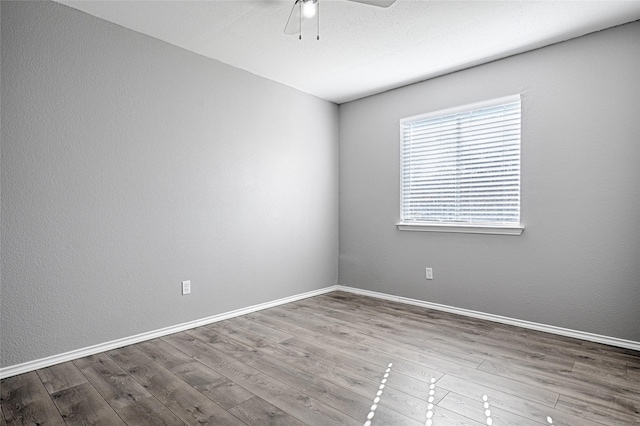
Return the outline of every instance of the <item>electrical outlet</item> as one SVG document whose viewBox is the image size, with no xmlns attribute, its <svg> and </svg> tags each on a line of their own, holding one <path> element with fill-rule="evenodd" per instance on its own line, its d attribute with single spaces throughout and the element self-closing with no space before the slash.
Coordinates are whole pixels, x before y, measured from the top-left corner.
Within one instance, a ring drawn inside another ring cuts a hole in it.
<svg viewBox="0 0 640 426">
<path fill-rule="evenodd" d="M 188 281 L 183 281 L 181 282 L 182 286 L 182 295 L 185 295 L 190 294 L 191 290 L 191 284 L 190 280 L 186 280 Z"/>
<path fill-rule="evenodd" d="M 429 280 L 433 280 L 433 269 L 431 268 L 426 268 L 426 279 Z"/>
</svg>

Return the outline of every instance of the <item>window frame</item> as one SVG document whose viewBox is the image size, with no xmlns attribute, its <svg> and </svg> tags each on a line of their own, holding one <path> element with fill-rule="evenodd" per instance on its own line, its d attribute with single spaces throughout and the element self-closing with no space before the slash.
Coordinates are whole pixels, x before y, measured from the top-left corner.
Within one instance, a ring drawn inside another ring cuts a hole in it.
<svg viewBox="0 0 640 426">
<path fill-rule="evenodd" d="M 404 145 L 403 136 L 403 124 L 407 122 L 429 119 L 434 117 L 447 116 L 494 106 L 516 102 L 520 102 L 520 110 L 522 115 L 522 95 L 518 94 L 454 107 L 435 111 L 404 118 L 399 121 L 400 174 L 400 200 L 399 207 L 400 219 L 396 224 L 398 231 L 415 231 L 461 233 L 472 233 L 502 235 L 521 235 L 524 229 L 521 214 L 521 202 L 519 206 L 519 222 L 487 222 L 477 223 L 469 222 L 403 221 L 403 176 L 404 162 L 403 149 Z M 522 170 L 520 161 L 519 196 L 521 200 L 521 186 Z M 522 146 L 522 121 L 520 127 L 520 150 Z"/>
</svg>

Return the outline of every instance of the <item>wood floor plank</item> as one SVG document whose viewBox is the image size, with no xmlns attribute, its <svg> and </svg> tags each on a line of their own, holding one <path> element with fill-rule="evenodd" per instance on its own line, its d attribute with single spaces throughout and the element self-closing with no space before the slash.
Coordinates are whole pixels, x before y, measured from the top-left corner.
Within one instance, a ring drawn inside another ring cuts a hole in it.
<svg viewBox="0 0 640 426">
<path fill-rule="evenodd" d="M 161 403 L 171 410 L 176 416 L 189 425 L 213 425 L 217 424 L 232 425 L 242 425 L 242 422 L 215 403 L 187 384 L 160 364 L 154 362 L 129 369 L 130 374 L 154 396 Z"/>
<path fill-rule="evenodd" d="M 322 295 L 317 297 L 302 300 L 295 302 L 317 309 L 321 309 L 330 308 L 335 311 L 357 315 L 364 319 L 370 319 L 374 316 L 385 320 L 392 323 L 399 323 L 403 321 L 404 317 L 383 312 L 378 311 L 375 306 L 371 306 L 360 302 L 352 303 L 345 303 L 345 302 L 326 295 Z"/>
<path fill-rule="evenodd" d="M 70 361 L 38 370 L 37 373 L 45 387 L 50 394 L 87 382 L 86 378 L 75 365 L 73 362 Z"/>
<path fill-rule="evenodd" d="M 222 335 L 213 330 L 203 327 L 201 327 L 187 332 L 186 333 L 189 337 L 200 340 L 218 351 L 227 355 L 238 361 L 247 362 L 261 356 L 258 350 L 252 346 L 246 345 L 235 340 Z"/>
<path fill-rule="evenodd" d="M 399 413 L 387 405 L 379 404 L 374 412 L 374 420 L 373 424 L 380 425 L 409 426 L 423 426 L 424 423 L 423 419 L 415 420 L 417 419 L 412 419 Z M 368 412 L 367 415 L 362 417 L 363 422 L 367 420 Z"/>
<path fill-rule="evenodd" d="M 524 384 L 551 389 L 561 394 L 598 403 L 604 399 L 611 404 L 620 404 L 637 407 L 640 413 L 640 394 L 627 386 L 622 387 L 594 377 L 589 378 L 577 377 L 571 373 L 563 374 L 534 370 L 519 366 L 513 363 L 498 363 L 486 360 L 477 370 L 496 376 L 518 381 Z M 568 391 L 566 385 L 571 385 Z"/>
<path fill-rule="evenodd" d="M 290 322 L 260 313 L 254 313 L 246 317 L 251 321 L 269 324 L 269 326 L 280 329 L 284 329 L 293 336 L 293 338 L 279 343 L 281 344 L 285 344 L 291 340 L 296 338 L 301 339 L 306 339 L 316 341 L 324 338 L 324 334 L 313 332 L 303 327 L 299 327 L 295 322 Z"/>
<path fill-rule="evenodd" d="M 394 341 L 396 347 L 401 347 L 406 350 L 415 352 L 427 357 L 432 357 L 442 359 L 472 368 L 475 368 L 481 364 L 485 358 L 475 351 L 458 350 L 458 348 L 451 346 L 437 344 L 433 344 L 431 339 L 423 342 L 411 342 L 407 340 L 395 339 L 390 335 L 386 334 L 372 335 L 361 343 L 366 344 L 374 339 L 377 341 Z"/>
<path fill-rule="evenodd" d="M 305 424 L 281 410 L 258 397 L 254 397 L 230 409 L 230 412 L 249 426 L 304 426 Z"/>
<path fill-rule="evenodd" d="M 427 424 L 427 413 L 431 413 L 433 426 L 486 425 L 482 396 L 488 395 L 493 425 L 548 426 L 547 416 L 551 417 L 555 426 L 611 426 L 640 424 L 640 352 L 390 301 L 337 291 L 267 309 L 5 379 L 0 384 L 1 425 L 33 424 L 52 425 L 76 424 L 181 425 L 185 424 L 330 426 L 363 424 L 372 415 L 372 425 L 415 426 Z M 435 407 L 428 406 L 431 390 Z"/>
<path fill-rule="evenodd" d="M 76 359 L 72 361 L 76 366 L 77 368 L 81 370 L 86 367 L 98 361 L 107 354 L 105 353 L 98 353 L 100 354 L 96 354 Z"/>
<path fill-rule="evenodd" d="M 4 379 L 0 383 L 0 404 L 2 409 L 2 413 L 8 425 L 12 426 L 17 425 L 65 426 L 65 423 L 60 413 L 54 404 L 36 372 L 30 372 L 24 374 Z"/>
<path fill-rule="evenodd" d="M 193 360 L 196 360 L 217 371 L 217 367 L 238 361 L 236 359 L 195 338 L 187 334 L 181 334 L 165 337 L 166 341 L 176 349 L 181 351 Z"/>
<path fill-rule="evenodd" d="M 564 356 L 557 356 L 549 355 L 542 351 L 522 350 L 521 345 L 514 345 L 507 342 L 497 341 L 486 336 L 455 335 L 457 336 L 436 336 L 429 340 L 427 344 L 433 347 L 455 349 L 458 353 L 473 354 L 484 359 L 491 359 L 499 361 L 504 360 L 516 360 L 519 362 L 526 362 L 535 367 L 545 368 L 549 370 L 554 369 L 558 371 L 571 371 L 575 363 L 574 359 Z"/>
<path fill-rule="evenodd" d="M 320 377 L 333 376 L 338 385 L 346 389 L 353 390 L 353 385 L 360 386 L 367 380 L 356 374 L 352 374 L 331 363 L 326 363 L 309 353 L 291 348 L 287 343 L 291 341 L 291 339 L 279 344 L 271 343 L 262 343 L 259 351 L 263 353 L 263 356 L 269 356 L 290 364 Z M 260 338 L 247 330 L 241 329 L 235 329 L 232 336 L 237 339 L 248 342 L 256 341 Z M 365 390 L 365 395 L 369 395 L 370 390 Z M 232 328 L 223 331 L 223 332 L 232 330 Z M 376 378 L 379 379 L 379 373 Z"/>
<path fill-rule="evenodd" d="M 251 321 L 244 317 L 236 317 L 228 322 L 260 335 L 277 343 L 287 340 L 293 336 L 289 334 L 265 325 Z"/>
<path fill-rule="evenodd" d="M 378 315 L 366 317 L 360 314 L 356 314 L 325 306 L 327 304 L 307 302 L 294 312 L 300 313 L 308 313 L 317 316 L 321 316 L 324 321 L 329 321 L 333 322 L 337 325 L 354 328 L 357 332 L 369 335 L 375 335 L 393 333 L 396 338 L 401 338 L 406 341 L 413 342 L 421 342 L 430 339 L 433 335 L 429 328 L 423 326 L 416 326 L 403 324 L 399 317 Z"/>
<path fill-rule="evenodd" d="M 391 345 L 383 341 L 372 341 L 371 345 L 386 353 L 394 359 L 400 358 L 428 368 L 461 377 L 465 377 L 474 382 L 479 383 L 492 388 L 507 389 L 514 394 L 519 394 L 524 392 L 531 400 L 545 404 L 550 406 L 554 405 L 558 395 L 554 392 L 545 390 L 544 387 L 538 387 L 528 384 L 522 383 L 516 380 L 487 373 L 452 362 L 443 358 L 433 357 L 427 357 L 419 353 L 413 351 L 409 351 L 401 347 Z M 401 370 L 403 364 L 396 361 L 397 369 L 404 373 L 405 371 Z"/>
<path fill-rule="evenodd" d="M 433 418 L 432 416 L 434 426 L 485 426 L 487 422 L 479 422 L 469 418 L 463 415 L 443 407 L 439 407 L 433 410 Z"/>
<path fill-rule="evenodd" d="M 88 363 L 79 363 L 84 366 L 80 370 L 89 381 L 109 404 L 114 409 L 121 408 L 140 400 L 150 397 L 150 394 L 124 370 L 105 354 L 99 354 L 93 357 L 96 362 Z"/>
<path fill-rule="evenodd" d="M 131 368 L 153 362 L 153 360 L 133 345 L 132 345 L 106 352 L 106 354 L 112 358 L 120 367 L 127 371 Z"/>
<path fill-rule="evenodd" d="M 586 401 L 565 395 L 561 395 L 556 406 L 556 409 L 579 416 L 583 419 L 588 419 L 608 425 L 625 425 L 640 424 L 640 405 L 616 398 L 613 403 L 605 401 L 597 402 L 591 401 Z"/>
<path fill-rule="evenodd" d="M 580 341 L 562 336 L 552 335 L 540 331 L 523 329 L 519 327 L 513 327 L 513 329 L 508 329 L 502 328 L 496 329 L 490 333 L 490 337 L 507 345 L 517 345 L 530 351 L 562 357 L 570 357 L 575 361 L 580 361 L 592 363 L 624 363 L 625 361 L 605 352 L 599 352 L 595 350 L 589 351 L 585 350 Z"/>
<path fill-rule="evenodd" d="M 349 370 L 367 379 L 375 381 L 379 380 L 380 376 L 381 366 L 372 365 L 360 359 L 335 351 L 316 343 L 294 338 L 280 344 L 303 353 L 313 354 L 313 356 L 324 360 L 328 362 Z M 422 368 L 414 364 L 407 363 L 400 360 L 395 360 L 394 372 L 396 375 L 393 382 L 390 386 L 395 387 L 413 395 L 419 397 L 428 394 L 431 378 L 438 378 L 445 374 L 437 371 L 426 371 Z M 409 376 L 405 373 L 410 370 Z M 399 371 L 404 371 L 404 374 Z"/>
<path fill-rule="evenodd" d="M 366 397 L 335 384 L 331 381 L 326 380 L 315 374 L 293 366 L 289 363 L 279 361 L 276 357 L 265 356 L 249 364 L 258 370 L 332 407 L 357 419 L 365 420 L 378 388 L 378 383 L 372 382 Z M 388 410 L 378 416 L 382 424 L 404 424 L 408 425 L 416 423 L 416 419 L 412 420 L 408 417 L 394 410 Z M 424 412 L 417 416 L 417 426 L 424 416 Z"/>
<path fill-rule="evenodd" d="M 202 364 L 198 362 L 193 362 L 174 367 L 171 371 L 188 384 L 208 398 L 227 410 L 249 399 L 254 397 L 254 395 L 242 387 Z"/>
<path fill-rule="evenodd" d="M 580 341 L 581 349 L 585 352 L 595 357 L 599 357 L 603 359 L 610 359 L 614 361 L 623 361 L 635 366 L 640 367 L 640 357 L 637 351 L 631 349 L 611 346 L 587 341 Z"/>
<path fill-rule="evenodd" d="M 437 381 L 436 386 L 467 397 L 476 400 L 481 400 L 485 394 L 491 399 L 491 405 L 534 421 L 544 424 L 548 416 L 555 420 L 557 425 L 601 426 L 600 423 L 596 423 L 563 411 L 558 410 L 550 406 L 531 401 L 530 396 L 523 392 L 520 394 L 512 394 L 505 392 L 501 389 L 489 388 L 483 385 L 461 378 L 449 375 L 446 375 Z"/>
<path fill-rule="evenodd" d="M 260 335 L 246 329 L 237 326 L 231 323 L 227 323 L 222 326 L 208 327 L 210 332 L 214 332 L 245 347 L 253 347 L 260 353 L 263 348 L 271 348 L 276 347 L 277 343 L 268 339 L 264 338 Z"/>
<path fill-rule="evenodd" d="M 626 368 L 627 374 L 627 378 L 635 383 L 640 382 L 640 367 L 637 367 L 633 365 L 627 365 L 627 370 Z"/>
<path fill-rule="evenodd" d="M 312 301 L 300 301 L 299 303 L 305 303 L 297 309 L 293 310 L 292 314 L 312 314 L 317 317 L 321 317 L 324 322 L 332 322 L 339 326 L 350 328 L 360 334 L 375 336 L 393 334 L 395 339 L 411 343 L 422 342 L 433 337 L 432 329 L 422 324 L 408 324 L 398 317 L 392 315 L 376 314 L 365 316 L 360 313 L 344 312 L 335 307 L 329 307 L 324 303 L 315 303 Z M 287 309 L 289 306 L 285 306 L 281 309 Z"/>
<path fill-rule="evenodd" d="M 386 358 L 398 358 L 438 371 L 450 372 L 463 371 L 476 368 L 479 364 L 476 364 L 477 359 L 471 364 L 462 364 L 445 356 L 440 356 L 434 352 L 422 351 L 416 348 L 405 346 L 407 345 L 397 344 L 391 340 L 387 339 L 381 339 L 373 337 L 369 337 L 362 343 L 364 348 L 374 348 Z M 359 349 L 358 353 L 366 353 L 366 349 Z"/>
<path fill-rule="evenodd" d="M 247 364 L 265 374 L 285 384 L 325 403 L 342 412 L 351 416 L 356 419 L 366 415 L 371 402 L 368 399 L 346 389 L 324 380 L 316 375 L 293 366 L 290 363 L 282 362 L 275 358 L 270 356 L 265 356 Z M 372 390 L 372 395 L 375 391 L 375 386 Z"/>
<path fill-rule="evenodd" d="M 292 312 L 283 307 L 278 307 L 274 308 L 270 308 L 265 314 L 294 323 L 314 332 L 326 335 L 331 335 L 338 339 L 342 339 L 356 342 L 364 340 L 365 336 L 364 336 L 345 327 L 318 320 L 316 316 L 310 314 L 302 315 Z"/>
<path fill-rule="evenodd" d="M 319 306 L 315 312 L 316 316 L 325 316 L 324 321 L 332 322 L 345 329 L 349 329 L 358 334 L 380 339 L 392 339 L 397 344 L 401 344 L 408 348 L 448 359 L 474 368 L 478 366 L 484 359 L 475 352 L 466 349 L 457 351 L 453 345 L 434 345 L 430 343 L 434 333 L 426 330 L 423 324 L 419 325 L 414 325 L 402 323 L 396 324 L 380 320 L 376 317 L 367 320 L 355 315 L 336 311 Z M 306 312 L 311 309 L 302 307 L 302 311 Z M 296 313 L 291 314 L 295 319 Z"/>
<path fill-rule="evenodd" d="M 481 360 L 477 359 L 469 361 L 456 355 L 456 360 L 464 363 L 459 365 L 448 358 L 442 358 L 447 355 L 434 353 L 433 351 L 421 350 L 415 347 L 406 350 L 404 349 L 408 346 L 388 338 L 382 339 L 383 338 L 368 337 L 363 341 L 359 341 L 360 344 L 355 344 L 353 340 L 345 339 L 331 335 L 325 336 L 321 340 L 324 345 L 356 357 L 364 359 L 373 364 L 384 366 L 388 363 L 390 358 L 400 357 L 408 361 L 414 362 L 432 367 L 434 366 L 433 362 L 429 363 L 428 359 L 432 361 L 438 360 L 440 365 L 448 366 L 450 371 L 458 368 L 462 365 L 466 365 L 472 367 L 476 367 Z M 301 323 L 294 317 L 285 315 L 281 313 L 276 317 L 284 322 L 297 323 Z M 388 348 L 387 354 L 383 354 L 370 348 Z M 262 311 L 263 315 L 268 316 L 272 314 L 272 310 Z"/>
<path fill-rule="evenodd" d="M 551 338 L 530 339 L 530 337 L 514 336 L 510 339 L 507 330 L 502 330 L 498 339 L 495 335 L 490 336 L 498 343 L 515 349 L 527 352 L 540 354 L 539 357 L 542 362 L 536 361 L 531 362 L 527 365 L 516 358 L 503 359 L 509 362 L 514 362 L 519 365 L 534 369 L 549 370 L 549 365 L 555 362 L 558 367 L 564 362 L 574 362 L 570 371 L 579 372 L 585 372 L 589 369 L 590 371 L 599 375 L 603 372 L 616 375 L 616 371 L 623 372 L 627 369 L 626 364 L 623 359 L 616 359 L 610 355 L 604 357 L 597 353 L 584 351 L 581 347 L 572 342 L 570 345 L 564 345 Z M 566 369 L 558 368 L 555 371 L 559 374 L 567 373 Z"/>
<path fill-rule="evenodd" d="M 296 337 L 305 337 L 324 336 L 321 334 L 311 333 L 308 329 L 301 327 L 294 323 L 287 322 L 270 316 L 264 315 L 267 311 L 261 311 L 245 315 L 242 317 L 254 322 L 267 325 L 268 326 L 279 330 Z"/>
<path fill-rule="evenodd" d="M 389 362 L 396 362 L 394 369 L 401 369 L 406 366 L 397 359 L 406 360 L 430 368 L 435 371 L 444 371 L 460 375 L 467 375 L 477 381 L 488 384 L 494 387 L 510 389 L 515 394 L 525 391 L 532 400 L 552 406 L 557 399 L 557 393 L 545 391 L 542 389 L 505 378 L 494 376 L 480 372 L 442 358 L 428 357 L 418 352 L 406 350 L 400 346 L 378 339 L 366 339 L 372 342 L 367 346 L 354 343 L 350 344 L 340 341 L 336 341 L 331 338 L 324 338 L 323 343 L 333 342 L 332 346 L 336 351 L 346 353 L 355 357 L 363 359 L 372 364 L 385 367 Z M 388 352 L 387 354 L 371 351 L 371 347 Z M 296 340 L 292 339 L 282 343 L 285 345 Z M 406 371 L 400 370 L 400 372 L 411 374 L 410 370 Z"/>
<path fill-rule="evenodd" d="M 428 404 L 427 400 L 429 395 L 428 393 L 419 398 L 413 397 L 402 391 L 399 391 L 390 385 L 384 388 L 384 397 L 379 404 L 402 414 L 415 420 L 422 422 L 426 419 L 427 409 Z M 434 396 L 434 403 L 437 403 L 446 396 L 447 391 L 440 389 L 436 389 Z M 388 383 L 392 384 L 396 376 L 392 376 Z"/>
<path fill-rule="evenodd" d="M 629 380 L 628 374 L 626 368 L 621 369 L 617 366 L 612 367 L 599 364 L 595 365 L 582 362 L 576 362 L 570 372 L 577 378 L 581 378 L 588 380 L 595 377 L 598 381 L 602 381 L 634 391 L 640 395 L 640 380 Z"/>
<path fill-rule="evenodd" d="M 286 412 L 304 423 L 311 425 L 362 425 L 360 421 L 355 419 L 288 386 L 241 362 L 236 362 L 219 367 L 219 372 L 269 403 Z"/>
<path fill-rule="evenodd" d="M 579 360 L 574 362 L 571 371 L 606 376 L 608 377 L 613 376 L 624 378 L 627 376 L 628 370 L 627 365 L 622 363 L 610 364 L 612 363 L 592 363 L 587 361 Z"/>
<path fill-rule="evenodd" d="M 484 406 L 484 402 L 482 398 L 474 399 L 450 392 L 437 405 L 434 409 L 435 411 L 444 408 L 462 415 L 480 423 L 486 422 L 487 418 Z M 541 423 L 495 407 L 491 405 L 493 401 L 489 399 L 489 413 L 493 423 L 503 426 L 540 426 Z"/>
<path fill-rule="evenodd" d="M 360 361 L 365 360 L 372 365 L 385 366 L 392 357 L 378 353 L 369 351 L 368 347 L 362 345 L 355 347 L 352 346 L 350 341 L 343 341 L 339 339 L 334 339 L 334 336 L 329 337 L 317 334 L 306 329 L 297 326 L 295 320 L 288 323 L 286 318 L 277 319 L 268 316 L 269 312 L 255 313 L 247 316 L 252 320 L 269 323 L 272 327 L 280 327 L 299 338 L 312 340 L 315 342 L 322 342 L 323 346 L 329 350 L 334 352 L 337 356 L 346 355 L 360 359 Z M 416 365 L 413 365 L 409 362 L 403 362 L 411 373 L 419 378 L 425 378 L 427 380 L 434 376 L 438 376 L 443 374 L 435 370 L 427 371 Z M 281 344 L 285 345 L 296 342 L 296 339 L 291 339 Z M 388 345 L 397 348 L 392 343 Z"/>
<path fill-rule="evenodd" d="M 434 330 L 442 328 L 449 333 L 464 333 L 469 332 L 473 334 L 485 334 L 490 332 L 497 327 L 496 323 L 436 310 L 385 300 L 376 299 L 363 296 L 356 296 L 356 298 L 345 300 L 341 300 L 345 303 L 367 305 L 375 309 L 372 311 L 377 315 L 386 313 L 403 319 L 403 321 L 415 321 L 419 323 L 424 323 L 428 327 Z M 323 296 L 334 297 L 333 294 Z"/>
<path fill-rule="evenodd" d="M 113 409 L 101 396 L 90 383 L 86 382 L 75 386 L 66 388 L 51 395 L 53 400 L 65 421 L 67 425 L 71 426 L 78 425 L 126 425 Z"/>
<path fill-rule="evenodd" d="M 281 347 L 296 339 L 290 339 L 278 345 L 264 345 L 260 350 L 269 355 L 313 376 L 325 380 L 349 391 L 356 393 L 368 399 L 373 397 L 378 386 L 380 379 L 384 372 L 386 365 L 377 367 L 377 373 L 374 380 L 367 379 L 345 368 L 344 364 L 337 365 L 315 357 L 315 354 L 286 350 Z M 386 399 L 393 401 L 393 409 L 403 416 L 421 420 L 426 411 L 426 396 L 429 392 L 425 386 L 421 399 L 399 389 L 390 383 L 386 391 Z M 394 378 L 394 384 L 397 380 L 400 384 L 404 381 L 400 375 L 398 379 Z M 238 332 L 233 335 L 241 339 L 242 333 Z M 437 400 L 442 396 L 436 395 Z M 245 334 L 251 333 L 245 330 Z"/>
<path fill-rule="evenodd" d="M 177 349 L 166 341 L 160 338 L 136 344 L 136 347 L 154 361 L 168 369 L 169 369 L 182 364 L 192 362 L 192 358 L 185 353 Z M 181 333 L 167 336 L 163 339 L 182 338 L 183 334 Z"/>
<path fill-rule="evenodd" d="M 115 410 L 127 425 L 146 426 L 184 426 L 185 423 L 176 416 L 166 407 L 153 397 L 150 397 Z"/>
<path fill-rule="evenodd" d="M 362 359 L 375 365 L 385 366 L 390 362 L 390 358 L 388 355 L 384 355 L 371 349 L 371 346 L 364 344 L 357 344 L 357 341 L 363 341 L 363 339 L 352 340 L 339 338 L 332 334 L 322 334 L 316 337 L 316 334 L 306 333 L 307 338 L 314 338 L 316 341 L 321 340 L 323 345 L 338 348 L 343 352 Z M 275 318 L 294 324 L 300 323 L 294 318 L 283 315 L 275 315 Z M 261 313 L 266 316 L 271 316 L 273 311 L 267 310 Z"/>
</svg>

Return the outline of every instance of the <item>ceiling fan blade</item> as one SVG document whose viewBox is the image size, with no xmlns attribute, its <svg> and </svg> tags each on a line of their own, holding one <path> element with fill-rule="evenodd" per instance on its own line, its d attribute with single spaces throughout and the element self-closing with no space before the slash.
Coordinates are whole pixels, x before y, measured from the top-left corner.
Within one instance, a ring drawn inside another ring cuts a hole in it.
<svg viewBox="0 0 640 426">
<path fill-rule="evenodd" d="M 392 5 L 397 0 L 348 0 L 351 1 L 361 3 L 374 6 L 386 8 Z"/>
<path fill-rule="evenodd" d="M 293 6 L 291 11 L 286 25 L 284 31 L 285 34 L 291 34 L 289 35 L 298 34 L 301 32 L 301 11 L 299 5 L 300 0 L 296 0 Z"/>
</svg>

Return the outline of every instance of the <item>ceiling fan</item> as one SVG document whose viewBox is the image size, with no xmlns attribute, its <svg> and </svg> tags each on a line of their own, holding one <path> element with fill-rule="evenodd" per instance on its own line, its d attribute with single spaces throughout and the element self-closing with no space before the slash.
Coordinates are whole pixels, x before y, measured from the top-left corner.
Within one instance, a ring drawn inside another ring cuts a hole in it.
<svg viewBox="0 0 640 426">
<path fill-rule="evenodd" d="M 320 0 L 295 0 L 294 4 L 290 13 L 284 32 L 285 34 L 292 35 L 298 34 L 300 39 L 302 38 L 301 28 L 303 20 L 308 19 L 316 18 L 318 29 L 317 39 L 319 40 L 319 4 Z M 397 0 L 346 0 L 368 5 L 386 8 L 392 5 Z"/>
</svg>

